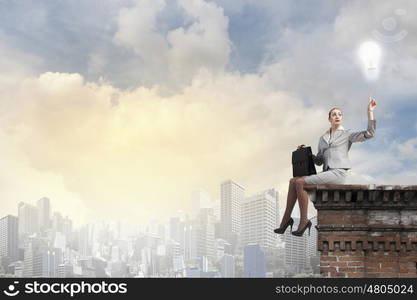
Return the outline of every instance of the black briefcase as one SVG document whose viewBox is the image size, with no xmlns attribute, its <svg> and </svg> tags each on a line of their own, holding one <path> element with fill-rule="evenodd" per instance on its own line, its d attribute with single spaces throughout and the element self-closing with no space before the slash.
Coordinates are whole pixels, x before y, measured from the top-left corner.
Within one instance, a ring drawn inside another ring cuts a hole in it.
<svg viewBox="0 0 417 300">
<path fill-rule="evenodd" d="M 292 152 L 293 177 L 306 176 L 310 175 L 317 174 L 314 162 L 313 160 L 311 147 L 304 147 Z"/>
</svg>

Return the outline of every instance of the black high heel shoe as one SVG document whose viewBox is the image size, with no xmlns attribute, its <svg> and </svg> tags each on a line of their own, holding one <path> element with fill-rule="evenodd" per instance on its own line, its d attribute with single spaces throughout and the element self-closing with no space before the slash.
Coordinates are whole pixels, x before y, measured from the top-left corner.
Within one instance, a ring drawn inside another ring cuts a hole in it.
<svg viewBox="0 0 417 300">
<path fill-rule="evenodd" d="M 310 231 L 312 224 L 313 223 L 309 220 L 304 227 L 300 230 L 295 231 L 291 232 L 292 234 L 293 235 L 301 237 L 306 229 L 308 228 L 309 230 L 309 237 L 310 235 Z"/>
<path fill-rule="evenodd" d="M 291 231 L 294 223 L 294 221 L 290 216 L 290 218 L 287 222 L 287 223 L 283 225 L 284 226 L 278 228 L 273 231 L 278 234 L 283 234 L 286 230 L 288 226 L 291 226 Z"/>
</svg>

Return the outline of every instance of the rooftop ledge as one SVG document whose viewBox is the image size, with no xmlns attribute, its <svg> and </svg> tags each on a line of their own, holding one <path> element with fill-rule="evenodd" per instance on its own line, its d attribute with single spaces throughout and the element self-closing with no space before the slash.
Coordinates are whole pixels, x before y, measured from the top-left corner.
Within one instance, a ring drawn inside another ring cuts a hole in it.
<svg viewBox="0 0 417 300">
<path fill-rule="evenodd" d="M 308 193 L 310 199 L 318 210 L 322 209 L 333 210 L 371 209 L 376 210 L 381 209 L 385 210 L 394 209 L 398 209 L 417 210 L 417 185 L 377 185 L 373 184 L 367 185 L 307 185 L 303 187 Z"/>
<path fill-rule="evenodd" d="M 322 277 L 402 277 L 417 278 L 417 185 L 343 185 L 303 185 L 317 210 L 317 249 L 320 253 L 320 272 Z"/>
</svg>

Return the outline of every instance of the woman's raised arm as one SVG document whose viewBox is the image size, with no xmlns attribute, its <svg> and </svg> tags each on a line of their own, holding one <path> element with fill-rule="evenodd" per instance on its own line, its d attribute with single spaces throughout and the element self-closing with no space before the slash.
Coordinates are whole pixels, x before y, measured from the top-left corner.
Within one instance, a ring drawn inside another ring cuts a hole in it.
<svg viewBox="0 0 417 300">
<path fill-rule="evenodd" d="M 367 140 L 375 136 L 376 130 L 376 120 L 374 120 L 373 111 L 377 104 L 375 99 L 372 99 L 370 96 L 367 109 L 368 115 L 368 124 L 367 129 L 366 131 L 352 132 L 349 137 L 349 141 L 353 143 L 356 142 L 362 142 Z"/>
</svg>

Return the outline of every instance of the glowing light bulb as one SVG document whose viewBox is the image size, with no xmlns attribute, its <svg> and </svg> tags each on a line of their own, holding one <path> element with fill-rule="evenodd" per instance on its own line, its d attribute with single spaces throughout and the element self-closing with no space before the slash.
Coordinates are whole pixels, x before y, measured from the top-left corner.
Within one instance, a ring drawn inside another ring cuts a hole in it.
<svg viewBox="0 0 417 300">
<path fill-rule="evenodd" d="M 376 78 L 378 71 L 379 62 L 381 57 L 381 49 L 378 44 L 372 41 L 367 41 L 362 44 L 359 49 L 359 56 L 363 63 L 365 68 L 365 73 L 369 79 L 370 78 L 372 77 Z"/>
</svg>

